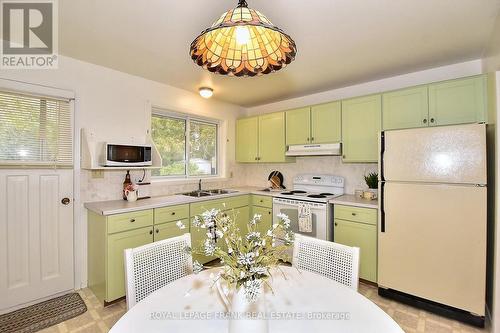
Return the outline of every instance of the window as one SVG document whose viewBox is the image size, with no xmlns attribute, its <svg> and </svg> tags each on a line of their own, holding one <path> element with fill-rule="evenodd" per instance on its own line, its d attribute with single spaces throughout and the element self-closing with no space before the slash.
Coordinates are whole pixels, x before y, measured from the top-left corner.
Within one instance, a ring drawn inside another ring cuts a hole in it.
<svg viewBox="0 0 500 333">
<path fill-rule="evenodd" d="M 153 140 L 162 158 L 162 168 L 151 171 L 153 176 L 187 177 L 194 176 L 198 177 L 203 176 L 218 176 L 218 123 L 214 121 L 209 121 L 178 115 L 168 115 L 160 110 L 153 110 L 151 127 Z"/>
<path fill-rule="evenodd" d="M 54 166 L 71 167 L 73 163 L 72 150 L 72 133 L 71 114 L 69 100 L 63 100 L 5 92 L 0 92 L 0 165 L 19 165 Z"/>
</svg>

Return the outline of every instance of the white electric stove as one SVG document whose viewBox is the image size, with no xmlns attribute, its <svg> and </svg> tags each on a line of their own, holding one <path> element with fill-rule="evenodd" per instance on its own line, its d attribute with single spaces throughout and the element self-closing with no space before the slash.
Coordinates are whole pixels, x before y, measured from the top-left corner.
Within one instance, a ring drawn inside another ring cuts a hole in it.
<svg viewBox="0 0 500 333">
<path fill-rule="evenodd" d="M 297 233 L 326 240 L 333 241 L 333 222 L 332 205 L 328 204 L 329 200 L 344 194 L 344 178 L 332 175 L 326 175 L 302 174 L 296 176 L 293 181 L 293 188 L 292 190 L 281 193 L 273 199 L 273 215 L 276 220 L 278 213 L 284 213 L 290 218 L 292 230 Z M 298 222 L 298 210 L 300 205 L 306 205 L 310 207 L 312 218 L 312 232 L 303 233 L 299 231 Z"/>
</svg>

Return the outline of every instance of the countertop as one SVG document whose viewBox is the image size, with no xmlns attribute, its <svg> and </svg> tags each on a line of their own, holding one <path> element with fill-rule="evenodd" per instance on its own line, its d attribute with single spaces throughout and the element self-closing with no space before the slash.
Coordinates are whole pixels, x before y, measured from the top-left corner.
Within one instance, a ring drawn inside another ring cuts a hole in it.
<svg viewBox="0 0 500 333">
<path fill-rule="evenodd" d="M 264 195 L 274 197 L 279 195 L 282 191 L 265 191 L 259 187 L 239 187 L 227 189 L 235 192 L 227 194 L 203 197 L 198 198 L 186 196 L 179 194 L 164 196 L 154 197 L 147 199 L 139 200 L 135 202 L 130 202 L 123 200 L 102 201 L 85 203 L 84 206 L 89 210 L 98 214 L 106 216 L 111 215 L 143 210 L 191 203 L 250 194 Z M 353 195 L 344 195 L 329 201 L 330 203 L 369 208 L 378 209 L 378 200 L 369 200 L 358 198 Z"/>
<path fill-rule="evenodd" d="M 102 201 L 96 202 L 89 202 L 84 204 L 85 208 L 96 213 L 104 216 L 131 212 L 136 211 L 170 206 L 218 199 L 248 194 L 253 194 L 271 196 L 277 196 L 281 191 L 277 192 L 263 191 L 263 189 L 258 187 L 239 187 L 227 189 L 235 192 L 225 194 L 212 196 L 202 197 L 199 198 L 186 196 L 179 194 L 164 196 L 154 197 L 147 199 L 139 200 L 135 202 L 130 202 L 123 200 Z"/>
<path fill-rule="evenodd" d="M 377 209 L 379 208 L 378 201 L 379 200 L 369 200 L 357 197 L 358 196 L 350 195 L 347 194 L 330 200 L 329 202 L 332 204 L 338 204 L 343 205 L 360 207 Z"/>
</svg>

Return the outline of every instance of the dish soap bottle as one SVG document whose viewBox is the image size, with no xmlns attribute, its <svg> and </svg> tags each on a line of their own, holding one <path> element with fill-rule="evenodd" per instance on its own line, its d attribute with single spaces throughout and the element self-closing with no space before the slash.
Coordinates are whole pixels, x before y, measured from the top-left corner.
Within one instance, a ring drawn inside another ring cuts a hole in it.
<svg viewBox="0 0 500 333">
<path fill-rule="evenodd" d="M 127 200 L 127 198 L 125 194 L 125 190 L 128 185 L 132 184 L 130 176 L 130 172 L 131 171 L 127 170 L 127 175 L 126 173 L 125 179 L 123 183 L 123 188 L 122 192 L 123 200 Z"/>
</svg>

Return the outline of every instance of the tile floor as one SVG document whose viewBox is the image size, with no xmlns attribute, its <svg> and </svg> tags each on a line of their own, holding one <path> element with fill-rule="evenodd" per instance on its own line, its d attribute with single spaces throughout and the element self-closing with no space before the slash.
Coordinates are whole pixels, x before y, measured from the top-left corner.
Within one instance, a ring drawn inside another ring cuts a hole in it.
<svg viewBox="0 0 500 333">
<path fill-rule="evenodd" d="M 360 292 L 379 306 L 398 322 L 405 332 L 409 333 L 413 332 L 432 333 L 487 333 L 488 329 L 479 329 L 437 316 L 427 312 L 392 301 L 378 296 L 377 289 L 373 286 L 365 284 L 360 284 Z M 88 311 L 80 316 L 41 331 L 43 333 L 71 333 L 75 332 L 98 333 L 102 333 L 107 332 L 120 317 L 125 313 L 126 309 L 125 301 L 119 302 L 104 308 L 89 289 L 84 289 L 79 292 L 88 307 Z"/>
</svg>

